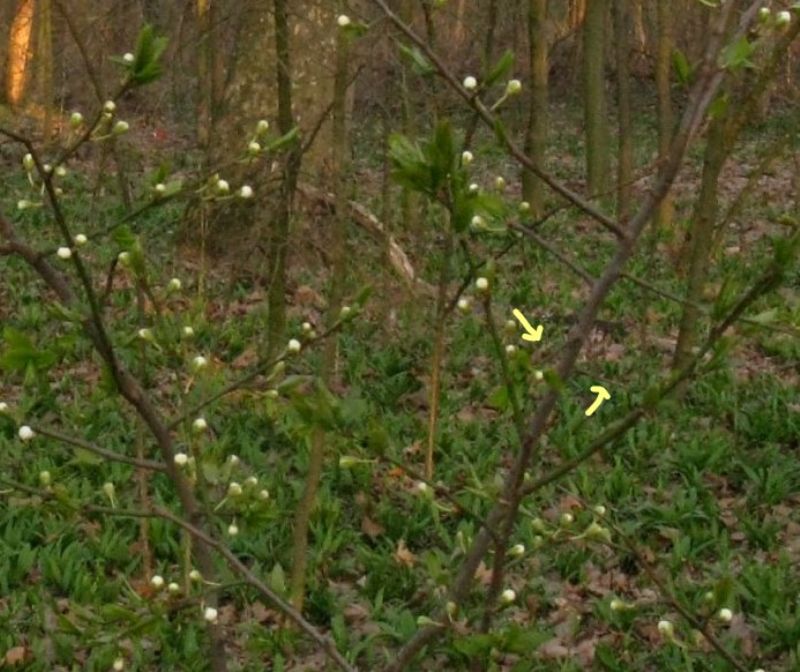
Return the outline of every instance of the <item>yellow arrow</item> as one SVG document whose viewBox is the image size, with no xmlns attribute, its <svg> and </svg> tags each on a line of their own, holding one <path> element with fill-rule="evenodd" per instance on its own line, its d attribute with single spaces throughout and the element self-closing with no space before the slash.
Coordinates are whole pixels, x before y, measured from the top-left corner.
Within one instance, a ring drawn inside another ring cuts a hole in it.
<svg viewBox="0 0 800 672">
<path fill-rule="evenodd" d="M 610 393 L 603 387 L 598 385 L 590 387 L 590 391 L 598 395 L 597 399 L 592 404 L 585 412 L 586 416 L 591 416 L 602 404 L 605 400 L 609 400 L 611 397 Z"/>
<path fill-rule="evenodd" d="M 543 331 L 543 324 L 534 329 L 522 312 L 517 309 L 513 309 L 513 314 L 521 324 L 527 333 L 522 335 L 522 339 L 531 342 L 537 342 L 542 339 Z"/>
</svg>

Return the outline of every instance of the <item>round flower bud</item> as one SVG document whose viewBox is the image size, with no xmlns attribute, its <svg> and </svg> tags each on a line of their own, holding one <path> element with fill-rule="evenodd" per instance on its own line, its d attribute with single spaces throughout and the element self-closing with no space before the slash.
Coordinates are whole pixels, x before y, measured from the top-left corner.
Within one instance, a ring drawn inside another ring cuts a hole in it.
<svg viewBox="0 0 800 672">
<path fill-rule="evenodd" d="M 230 455 L 228 459 L 231 465 L 234 466 L 238 466 L 240 463 L 240 459 L 237 455 L 233 454 L 231 455 Z"/>
<path fill-rule="evenodd" d="M 760 8 L 758 13 L 758 17 L 760 21 L 765 22 L 769 19 L 771 15 L 771 10 L 767 7 Z"/>
<path fill-rule="evenodd" d="M 518 211 L 523 214 L 527 213 L 529 212 L 531 207 L 529 202 L 525 201 L 523 201 L 519 204 L 518 209 Z"/>
<path fill-rule="evenodd" d="M 245 481 L 245 485 L 249 487 L 253 487 L 258 484 L 258 478 L 254 476 L 249 476 Z"/>
<path fill-rule="evenodd" d="M 174 455 L 174 461 L 175 465 L 179 467 L 183 467 L 187 465 L 189 459 L 187 453 L 179 452 Z"/>
<path fill-rule="evenodd" d="M 674 627 L 672 623 L 667 620 L 659 620 L 657 627 L 659 632 L 662 636 L 670 639 L 674 637 Z"/>
<path fill-rule="evenodd" d="M 80 233 L 74 236 L 74 241 L 75 245 L 79 247 L 88 244 L 88 238 L 84 233 Z"/>
<path fill-rule="evenodd" d="M 467 76 L 463 81 L 463 86 L 466 90 L 471 91 L 476 90 L 478 83 L 475 77 L 471 76 Z"/>
<path fill-rule="evenodd" d="M 123 658 L 118 658 L 113 661 L 112 668 L 115 672 L 121 672 L 125 667 L 125 662 Z"/>
<path fill-rule="evenodd" d="M 227 531 L 230 536 L 237 536 L 239 532 L 238 526 L 234 523 L 232 523 L 228 526 Z"/>
<path fill-rule="evenodd" d="M 51 174 L 53 172 L 53 168 L 51 164 L 47 163 L 45 163 L 42 168 L 43 168 L 43 172 L 47 174 Z"/>
<path fill-rule="evenodd" d="M 216 608 L 210 607 L 206 607 L 203 612 L 203 619 L 210 623 L 216 623 L 218 616 L 218 612 Z"/>
<path fill-rule="evenodd" d="M 194 357 L 192 361 L 192 367 L 195 371 L 199 371 L 205 369 L 208 365 L 208 360 L 203 356 L 199 355 Z"/>
<path fill-rule="evenodd" d="M 342 14 L 337 17 L 337 23 L 339 27 L 344 28 L 350 26 L 351 22 L 350 18 L 346 15 Z"/>
<path fill-rule="evenodd" d="M 107 100 L 104 104 L 103 111 L 108 114 L 113 114 L 116 110 L 116 104 L 111 100 Z"/>
<path fill-rule="evenodd" d="M 22 199 L 17 202 L 17 206 L 18 210 L 25 210 L 33 206 L 33 203 L 25 199 Z"/>
<path fill-rule="evenodd" d="M 22 162 L 24 167 L 26 171 L 31 172 L 35 166 L 35 162 L 33 157 L 31 153 L 26 153 L 23 158 Z"/>
<path fill-rule="evenodd" d="M 178 583 L 174 582 L 170 582 L 167 587 L 168 592 L 173 593 L 171 594 L 176 594 L 180 593 L 180 587 Z"/>
<path fill-rule="evenodd" d="M 468 298 L 463 297 L 458 300 L 457 306 L 459 310 L 463 313 L 468 313 L 471 308 L 471 303 Z"/>
<path fill-rule="evenodd" d="M 469 192 L 472 194 L 476 194 L 479 192 L 480 188 L 478 184 L 476 183 L 471 183 L 468 188 Z"/>
<path fill-rule="evenodd" d="M 509 551 L 509 555 L 512 557 L 521 557 L 525 552 L 525 546 L 522 544 L 514 544 Z"/>
<path fill-rule="evenodd" d="M 243 199 L 248 199 L 252 198 L 254 193 L 252 188 L 248 185 L 244 185 L 240 188 L 238 196 Z"/>
<path fill-rule="evenodd" d="M 150 583 L 152 587 L 158 590 L 164 586 L 165 582 L 162 576 L 158 575 L 155 575 L 151 578 Z"/>
<path fill-rule="evenodd" d="M 251 141 L 248 145 L 248 153 L 253 156 L 258 155 L 261 151 L 261 144 L 256 141 Z"/>
<path fill-rule="evenodd" d="M 495 187 L 497 191 L 501 192 L 505 191 L 507 185 L 505 179 L 501 176 L 497 176 L 495 179 Z"/>
<path fill-rule="evenodd" d="M 4 402 L 0 402 L 0 413 L 7 413 L 9 409 L 8 403 Z"/>
<path fill-rule="evenodd" d="M 477 290 L 481 292 L 487 291 L 489 287 L 489 280 L 485 277 L 480 277 L 476 279 L 475 285 Z"/>
<path fill-rule="evenodd" d="M 83 115 L 79 112 L 76 111 L 71 114 L 70 119 L 70 125 L 73 129 L 77 129 L 82 125 L 83 121 Z"/>
<path fill-rule="evenodd" d="M 69 260 L 72 256 L 72 250 L 68 247 L 62 247 L 64 246 L 58 248 L 57 253 L 56 253 L 59 258 L 63 260 Z"/>
<path fill-rule="evenodd" d="M 258 498 L 262 501 L 267 501 L 270 497 L 269 491 L 265 489 L 261 489 L 258 494 Z"/>
<path fill-rule="evenodd" d="M 301 343 L 296 339 L 290 339 L 287 346 L 288 353 L 296 354 L 300 352 L 301 348 Z"/>
<path fill-rule="evenodd" d="M 453 601 L 448 601 L 446 604 L 446 612 L 450 618 L 454 618 L 458 612 L 458 604 Z"/>
<path fill-rule="evenodd" d="M 352 311 L 351 307 L 346 305 L 341 308 L 339 316 L 340 316 L 340 319 L 344 319 L 348 317 Z"/>
<path fill-rule="evenodd" d="M 612 611 L 622 611 L 625 607 L 625 603 L 616 598 L 611 600 L 609 606 Z"/>
<path fill-rule="evenodd" d="M 105 482 L 102 487 L 104 494 L 111 499 L 115 497 L 115 485 L 111 482 Z"/>
<path fill-rule="evenodd" d="M 264 119 L 258 121 L 256 128 L 256 133 L 260 135 L 266 134 L 270 127 L 270 125 L 268 121 Z"/>
<path fill-rule="evenodd" d="M 29 441 L 35 437 L 35 433 L 30 426 L 24 425 L 18 429 L 18 434 L 19 438 L 24 441 Z"/>
<path fill-rule="evenodd" d="M 501 603 L 508 605 L 512 603 L 516 600 L 516 595 L 515 591 L 509 588 L 510 589 L 505 589 L 502 593 L 500 597 Z"/>
<path fill-rule="evenodd" d="M 727 608 L 721 608 L 718 613 L 718 617 L 722 622 L 726 623 L 730 623 L 733 618 L 733 611 Z"/>
<path fill-rule="evenodd" d="M 421 494 L 425 494 L 429 492 L 429 487 L 426 483 L 422 481 L 418 481 L 415 486 L 417 492 Z"/>
<path fill-rule="evenodd" d="M 128 132 L 130 127 L 128 122 L 123 120 L 118 120 L 115 124 L 111 132 L 116 135 L 120 135 L 124 134 Z"/>
<path fill-rule="evenodd" d="M 354 467 L 362 461 L 360 459 L 353 456 L 347 455 L 342 455 L 339 459 L 338 464 L 340 468 L 345 469 L 349 469 Z"/>
<path fill-rule="evenodd" d="M 127 64 L 133 64 L 135 60 L 134 54 L 133 54 L 129 52 L 123 55 L 123 61 Z"/>
<path fill-rule="evenodd" d="M 790 24 L 791 20 L 791 13 L 788 11 L 781 11 L 777 13 L 775 22 L 776 26 L 781 28 L 786 26 Z"/>
<path fill-rule="evenodd" d="M 517 347 L 512 344 L 510 344 L 506 346 L 505 350 L 508 355 L 512 355 L 517 351 Z"/>
<path fill-rule="evenodd" d="M 230 186 L 227 180 L 222 179 L 218 179 L 216 183 L 215 187 L 218 193 L 223 194 L 227 194 L 230 190 Z"/>
<path fill-rule="evenodd" d="M 119 263 L 124 266 L 129 266 L 131 259 L 129 252 L 121 252 L 117 258 Z"/>
<path fill-rule="evenodd" d="M 465 166 L 472 164 L 474 160 L 474 156 L 472 152 L 468 151 L 464 151 L 462 154 L 462 164 Z"/>
<path fill-rule="evenodd" d="M 168 290 L 172 292 L 176 292 L 182 290 L 182 283 L 179 278 L 175 277 L 170 280 L 167 286 Z"/>
<path fill-rule="evenodd" d="M 51 481 L 51 473 L 46 470 L 39 472 L 39 481 L 42 486 L 46 487 L 50 485 Z"/>
<path fill-rule="evenodd" d="M 574 522 L 574 518 L 572 514 L 567 512 L 561 514 L 560 521 L 562 525 L 567 526 Z"/>
<path fill-rule="evenodd" d="M 506 88 L 506 94 L 510 96 L 519 94 L 522 90 L 522 84 L 520 80 L 516 79 L 512 79 L 507 82 Z"/>
<path fill-rule="evenodd" d="M 183 338 L 188 339 L 192 338 L 194 335 L 194 331 L 192 327 L 190 326 L 184 326 L 181 333 Z"/>
<path fill-rule="evenodd" d="M 602 505 L 596 505 L 593 510 L 596 514 L 600 516 L 604 516 L 606 513 L 606 507 Z"/>
<path fill-rule="evenodd" d="M 243 493 L 243 489 L 241 485 L 236 482 L 230 482 L 228 489 L 228 496 L 233 497 L 240 497 Z"/>
<path fill-rule="evenodd" d="M 534 376 L 535 380 L 539 381 L 543 380 L 544 376 L 543 372 L 540 370 L 535 370 L 534 372 Z"/>
<path fill-rule="evenodd" d="M 204 432 L 207 428 L 207 421 L 202 417 L 198 417 L 193 421 L 192 426 L 194 433 L 200 433 Z"/>
<path fill-rule="evenodd" d="M 140 328 L 137 333 L 139 338 L 146 341 L 151 342 L 155 339 L 154 338 L 152 330 L 148 328 Z"/>
<path fill-rule="evenodd" d="M 160 197 L 166 194 L 167 189 L 165 184 L 161 183 L 157 183 L 153 188 L 154 194 L 155 192 L 156 197 Z"/>
<path fill-rule="evenodd" d="M 278 391 L 275 389 L 270 389 L 266 391 L 265 395 L 270 399 L 276 399 L 280 396 L 279 395 Z"/>
<path fill-rule="evenodd" d="M 198 582 L 202 581 L 202 576 L 200 572 L 196 569 L 194 569 L 190 571 L 189 575 L 189 579 L 194 582 Z"/>
</svg>

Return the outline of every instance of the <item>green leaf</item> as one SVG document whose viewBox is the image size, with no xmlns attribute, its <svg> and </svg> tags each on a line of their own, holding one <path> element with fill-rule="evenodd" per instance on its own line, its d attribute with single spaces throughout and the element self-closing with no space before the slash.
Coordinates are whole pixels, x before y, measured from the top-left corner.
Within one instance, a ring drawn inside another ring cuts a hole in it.
<svg viewBox="0 0 800 672">
<path fill-rule="evenodd" d="M 287 591 L 285 573 L 280 563 L 276 563 L 270 573 L 268 581 L 271 589 L 282 595 L 285 595 Z"/>
<path fill-rule="evenodd" d="M 744 35 L 737 40 L 726 47 L 723 51 L 721 57 L 722 66 L 731 70 L 736 70 L 745 67 L 751 68 L 755 65 L 749 60 L 755 50 L 755 45 L 748 40 Z"/>
<path fill-rule="evenodd" d="M 691 81 L 693 74 L 692 68 L 684 53 L 680 49 L 675 49 L 672 54 L 673 68 L 679 82 L 683 85 L 688 85 Z"/>
<path fill-rule="evenodd" d="M 277 151 L 295 143 L 299 138 L 299 127 L 293 127 L 290 131 L 268 144 L 265 148 L 269 151 Z"/>
<path fill-rule="evenodd" d="M 0 369 L 20 372 L 33 371 L 33 372 L 49 368 L 55 364 L 58 359 L 56 353 L 48 350 L 40 350 L 25 334 L 10 327 L 4 328 L 3 337 L 6 345 L 0 358 Z"/>
<path fill-rule="evenodd" d="M 138 38 L 134 55 L 134 60 L 130 68 L 130 82 L 138 86 L 149 83 L 159 78 L 163 72 L 163 67 L 160 60 L 168 44 L 167 38 L 156 36 L 154 28 L 147 23 L 141 30 Z"/>
<path fill-rule="evenodd" d="M 484 86 L 488 87 L 505 77 L 514 65 L 515 56 L 513 51 L 507 50 L 484 78 Z"/>
<path fill-rule="evenodd" d="M 399 43 L 399 48 L 402 55 L 408 62 L 416 74 L 423 76 L 430 76 L 435 73 L 435 69 L 426 57 L 421 53 L 417 47 L 410 47 Z"/>
</svg>

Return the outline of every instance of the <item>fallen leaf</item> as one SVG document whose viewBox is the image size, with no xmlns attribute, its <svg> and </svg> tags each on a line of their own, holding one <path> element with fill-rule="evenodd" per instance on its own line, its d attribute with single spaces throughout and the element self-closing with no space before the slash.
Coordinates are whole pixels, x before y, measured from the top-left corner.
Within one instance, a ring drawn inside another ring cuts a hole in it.
<svg viewBox="0 0 800 672">
<path fill-rule="evenodd" d="M 365 515 L 362 519 L 361 524 L 361 531 L 368 536 L 373 539 L 382 534 L 385 530 L 380 524 Z"/>
<path fill-rule="evenodd" d="M 8 650 L 5 655 L 5 664 L 11 666 L 22 662 L 26 659 L 27 650 L 25 646 L 16 646 Z"/>
<path fill-rule="evenodd" d="M 403 539 L 400 539 L 394 554 L 395 560 L 400 564 L 410 568 L 414 566 L 417 560 L 416 555 L 408 549 Z"/>
</svg>

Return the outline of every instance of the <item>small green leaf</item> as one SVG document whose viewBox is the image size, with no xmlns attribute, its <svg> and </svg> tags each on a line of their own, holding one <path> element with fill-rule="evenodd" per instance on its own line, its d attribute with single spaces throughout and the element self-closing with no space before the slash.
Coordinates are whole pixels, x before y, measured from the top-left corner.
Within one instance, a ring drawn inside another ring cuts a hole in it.
<svg viewBox="0 0 800 672">
<path fill-rule="evenodd" d="M 675 49 L 672 54 L 673 68 L 679 82 L 683 85 L 688 85 L 691 81 L 693 74 L 692 68 L 684 53 L 680 49 Z"/>
<path fill-rule="evenodd" d="M 514 65 L 515 56 L 513 51 L 507 50 L 496 63 L 488 74 L 484 77 L 484 85 L 488 87 L 505 77 Z"/>
<path fill-rule="evenodd" d="M 423 76 L 429 76 L 435 73 L 435 69 L 426 57 L 421 53 L 417 47 L 410 47 L 399 43 L 399 48 L 402 55 L 409 63 L 417 74 Z"/>
</svg>

